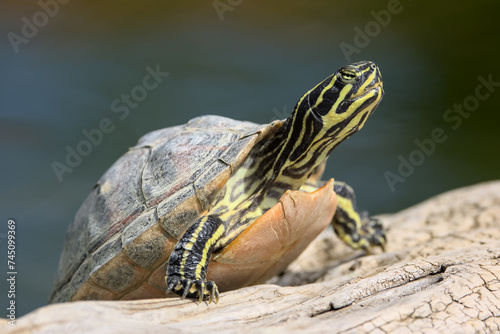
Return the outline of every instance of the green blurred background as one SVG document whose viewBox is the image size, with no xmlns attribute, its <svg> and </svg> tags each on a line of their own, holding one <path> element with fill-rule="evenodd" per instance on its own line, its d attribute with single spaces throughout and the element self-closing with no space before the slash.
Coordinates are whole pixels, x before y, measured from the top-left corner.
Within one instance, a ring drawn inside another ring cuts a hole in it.
<svg viewBox="0 0 500 334">
<path fill-rule="evenodd" d="M 498 20 L 499 1 L 320 1 L 284 1 L 262 2 L 229 0 L 182 2 L 148 1 L 63 1 L 55 7 L 54 0 L 40 1 L 3 1 L 0 5 L 1 33 L 0 66 L 1 228 L 1 267 L 7 273 L 6 231 L 8 218 L 16 220 L 17 316 L 46 304 L 68 225 L 82 202 L 105 170 L 144 134 L 155 129 L 181 124 L 196 116 L 214 114 L 262 123 L 286 117 L 304 92 L 346 63 L 363 59 L 375 61 L 382 70 L 386 94 L 380 106 L 361 132 L 345 142 L 332 154 L 326 174 L 348 182 L 358 191 L 359 205 L 375 214 L 395 212 L 442 192 L 459 187 L 499 178 L 499 115 L 500 87 L 492 87 L 493 93 L 479 87 L 479 76 L 500 83 Z M 109 118 L 115 128 L 69 173 L 63 173 L 61 183 L 52 169 L 54 161 L 65 164 L 67 146 L 74 149 L 85 138 L 81 131 L 96 129 L 103 118 Z M 168 76 L 122 119 L 110 108 L 113 102 L 142 84 L 148 66 L 154 68 L 158 65 Z M 414 140 L 426 140 L 436 128 L 441 128 L 447 138 L 428 155 L 419 152 Z M 400 159 L 421 159 L 412 172 L 391 187 L 386 179 L 387 172 L 397 174 Z M 445 121 L 447 110 L 465 101 L 471 110 L 469 117 Z M 7 287 L 3 278 L 0 289 L 2 307 L 7 305 Z M 39 24 L 36 33 L 23 26 L 28 22 Z M 475 99 L 476 89 L 490 95 L 482 100 Z M 349 54 L 344 49 L 349 46 L 357 49 Z M 54 15 L 40 14 L 44 7 Z M 368 34 L 364 39 L 358 35 L 360 30 Z"/>
</svg>

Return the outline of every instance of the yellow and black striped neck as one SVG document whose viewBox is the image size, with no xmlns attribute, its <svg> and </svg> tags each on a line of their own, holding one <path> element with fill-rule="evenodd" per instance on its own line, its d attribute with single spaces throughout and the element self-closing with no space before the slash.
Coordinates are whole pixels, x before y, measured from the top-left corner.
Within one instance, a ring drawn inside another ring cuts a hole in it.
<svg viewBox="0 0 500 334">
<path fill-rule="evenodd" d="M 359 62 L 343 67 L 305 94 L 298 102 L 291 115 L 274 138 L 262 144 L 260 151 L 261 169 L 272 182 L 287 183 L 294 189 L 298 189 L 307 179 L 314 170 L 331 152 L 336 146 L 363 127 L 364 123 L 378 105 L 383 95 L 382 80 L 377 66 L 371 62 Z"/>
</svg>

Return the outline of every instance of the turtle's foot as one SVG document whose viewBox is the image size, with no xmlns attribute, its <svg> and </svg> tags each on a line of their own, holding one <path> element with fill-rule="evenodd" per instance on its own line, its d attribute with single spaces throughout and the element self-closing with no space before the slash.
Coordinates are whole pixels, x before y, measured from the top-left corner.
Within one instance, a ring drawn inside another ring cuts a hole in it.
<svg viewBox="0 0 500 334">
<path fill-rule="evenodd" d="M 334 228 L 338 236 L 347 244 L 354 249 L 364 249 L 369 255 L 373 247 L 380 247 L 385 251 L 384 246 L 386 242 L 385 230 L 384 229 L 381 222 L 377 219 L 369 216 L 366 212 L 360 212 L 359 215 L 354 211 L 350 214 L 350 219 L 342 220 L 338 219 L 333 221 Z"/>
<path fill-rule="evenodd" d="M 383 249 L 386 242 L 385 232 L 381 223 L 378 219 L 369 216 L 366 211 L 360 211 L 356 209 L 355 200 L 355 195 L 353 189 L 348 185 L 342 182 L 335 181 L 334 190 L 336 192 L 338 201 L 336 212 L 332 220 L 332 224 L 337 234 L 346 244 L 355 249 L 362 249 L 370 254 L 372 248 L 377 246 Z"/>
<path fill-rule="evenodd" d="M 364 240 L 363 245 L 368 245 L 361 248 L 365 249 L 369 253 L 371 248 L 374 246 L 379 246 L 385 251 L 384 247 L 386 242 L 386 238 L 385 231 L 382 224 L 379 219 L 372 217 L 368 217 L 368 213 L 362 211 L 361 218 L 360 238 Z"/>
<path fill-rule="evenodd" d="M 165 278 L 167 286 L 167 292 L 171 291 L 181 296 L 181 299 L 190 298 L 198 298 L 201 303 L 205 297 L 209 298 L 209 303 L 213 302 L 218 303 L 219 298 L 219 294 L 217 286 L 213 281 L 197 280 L 193 280 L 185 278 L 182 278 L 176 275 L 166 276 Z"/>
</svg>

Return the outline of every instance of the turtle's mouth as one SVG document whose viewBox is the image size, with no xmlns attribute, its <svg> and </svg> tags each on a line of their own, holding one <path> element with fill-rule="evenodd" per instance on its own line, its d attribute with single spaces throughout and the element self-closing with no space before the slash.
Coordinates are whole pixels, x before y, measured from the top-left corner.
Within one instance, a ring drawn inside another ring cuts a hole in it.
<svg viewBox="0 0 500 334">
<path fill-rule="evenodd" d="M 384 94 L 383 85 L 381 81 L 377 81 L 364 89 L 364 90 L 356 92 L 353 96 L 348 99 L 349 100 L 356 100 L 370 95 L 371 96 L 383 95 Z"/>
<path fill-rule="evenodd" d="M 384 94 L 383 85 L 381 81 L 377 81 L 377 82 L 368 87 L 365 93 L 365 94 L 370 92 L 377 91 L 378 91 L 378 93 L 383 95 Z"/>
</svg>

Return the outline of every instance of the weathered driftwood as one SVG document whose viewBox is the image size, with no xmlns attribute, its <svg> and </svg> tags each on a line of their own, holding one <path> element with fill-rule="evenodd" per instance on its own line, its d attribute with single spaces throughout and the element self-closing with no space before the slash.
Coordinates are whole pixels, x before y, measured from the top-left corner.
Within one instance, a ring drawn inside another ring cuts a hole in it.
<svg viewBox="0 0 500 334">
<path fill-rule="evenodd" d="M 436 197 L 396 214 L 381 217 L 388 229 L 388 245 L 385 253 L 377 252 L 367 257 L 348 249 L 327 229 L 280 278 L 273 278 L 272 284 L 261 285 L 223 293 L 217 305 L 172 299 L 106 302 L 91 301 L 59 304 L 43 307 L 19 319 L 15 328 L 8 328 L 11 333 L 129 333 L 146 332 L 150 333 L 181 332 L 193 333 L 224 332 L 280 332 L 377 333 L 489 333 L 500 332 L 500 180 L 456 190 Z"/>
</svg>

